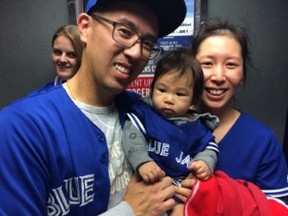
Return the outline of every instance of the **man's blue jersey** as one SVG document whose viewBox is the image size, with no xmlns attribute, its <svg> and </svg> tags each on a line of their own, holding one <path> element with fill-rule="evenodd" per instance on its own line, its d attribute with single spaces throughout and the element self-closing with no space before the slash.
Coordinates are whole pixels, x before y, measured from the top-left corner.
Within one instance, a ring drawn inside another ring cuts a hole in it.
<svg viewBox="0 0 288 216">
<path fill-rule="evenodd" d="M 107 210 L 110 192 L 110 183 L 108 170 L 109 158 L 105 134 L 89 120 L 73 102 L 61 85 L 54 87 L 49 86 L 34 92 L 3 109 L 0 113 L 0 171 L 1 175 L 0 182 L 0 213 L 4 212 L 8 215 L 60 215 L 98 215 Z M 127 93 L 123 93 L 116 98 L 116 105 L 119 111 L 119 115 L 122 123 L 124 114 L 132 103 L 134 97 Z"/>
</svg>

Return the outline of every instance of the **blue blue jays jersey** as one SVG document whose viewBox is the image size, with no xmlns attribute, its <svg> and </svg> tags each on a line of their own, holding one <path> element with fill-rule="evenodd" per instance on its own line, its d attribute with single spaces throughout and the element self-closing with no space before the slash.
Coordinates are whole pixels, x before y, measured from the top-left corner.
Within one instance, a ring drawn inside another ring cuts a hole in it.
<svg viewBox="0 0 288 216">
<path fill-rule="evenodd" d="M 288 171 L 284 155 L 281 148 L 281 144 L 280 144 L 272 130 L 267 127 L 249 115 L 242 112 L 240 116 L 232 127 L 218 144 L 220 153 L 219 155 L 216 170 L 221 170 L 227 173 L 231 177 L 238 179 L 243 179 L 247 181 L 250 181 L 257 185 L 266 195 L 274 197 L 288 196 Z"/>
<path fill-rule="evenodd" d="M 86 117 L 71 100 L 61 85 L 54 87 L 48 85 L 47 87 L 36 91 L 1 110 L 0 115 L 0 171 L 1 175 L 0 182 L 0 212 L 10 215 L 97 215 L 107 210 L 110 191 L 110 183 L 108 171 L 109 156 L 105 134 Z M 124 114 L 132 103 L 134 97 L 127 93 L 123 93 L 117 97 L 116 102 L 122 124 Z"/>
<path fill-rule="evenodd" d="M 218 147 L 214 140 L 214 137 L 209 129 L 204 125 L 200 119 L 193 121 L 187 121 L 186 123 L 178 125 L 174 123 L 174 122 L 164 118 L 161 114 L 155 111 L 154 108 L 142 101 L 138 101 L 140 102 L 133 106 L 131 111 L 128 115 L 133 124 L 143 133 L 147 141 L 148 145 L 149 156 L 165 171 L 166 175 L 175 178 L 186 176 L 192 171 L 188 168 L 192 160 L 193 156 L 207 148 L 218 152 Z"/>
</svg>

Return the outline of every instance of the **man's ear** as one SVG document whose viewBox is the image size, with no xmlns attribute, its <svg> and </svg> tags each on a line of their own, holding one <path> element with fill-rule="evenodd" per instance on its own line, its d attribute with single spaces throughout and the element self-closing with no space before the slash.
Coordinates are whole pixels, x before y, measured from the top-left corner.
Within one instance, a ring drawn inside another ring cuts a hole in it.
<svg viewBox="0 0 288 216">
<path fill-rule="evenodd" d="M 92 30 L 92 24 L 93 20 L 92 19 L 89 15 L 85 13 L 81 13 L 78 17 L 78 26 L 80 33 L 80 37 L 81 41 L 85 43 L 86 45 L 87 41 L 87 38 L 89 34 Z"/>
</svg>

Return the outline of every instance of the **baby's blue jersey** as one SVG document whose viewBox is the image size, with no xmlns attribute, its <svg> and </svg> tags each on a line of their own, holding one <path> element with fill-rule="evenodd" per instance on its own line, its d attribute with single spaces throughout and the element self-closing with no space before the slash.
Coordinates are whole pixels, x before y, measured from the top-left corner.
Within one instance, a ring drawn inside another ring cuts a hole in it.
<svg viewBox="0 0 288 216">
<path fill-rule="evenodd" d="M 160 113 L 156 112 L 153 108 L 142 101 L 133 106 L 130 113 L 128 115 L 134 124 L 143 134 L 147 140 L 149 156 L 165 171 L 166 175 L 175 178 L 179 178 L 184 177 L 191 173 L 190 164 L 193 160 L 193 158 L 197 153 L 201 152 L 205 149 L 210 149 L 218 153 L 218 148 L 210 129 L 204 125 L 200 118 L 194 121 L 188 121 L 185 123 L 177 125 L 174 122 L 164 118 Z"/>
<path fill-rule="evenodd" d="M 0 214 L 15 215 L 52 215 L 98 215 L 106 210 L 109 201 L 110 185 L 108 170 L 109 156 L 105 134 L 86 117 L 71 100 L 62 86 L 49 87 L 36 91 L 1 110 L 0 115 L 0 171 L 1 175 L 0 182 Z M 123 124 L 123 114 L 131 103 L 132 99 L 127 93 L 122 93 L 116 102 Z"/>
<path fill-rule="evenodd" d="M 288 196 L 288 171 L 284 155 L 279 142 L 273 132 L 267 127 L 252 117 L 244 113 L 241 113 L 240 117 L 226 135 L 218 144 L 219 150 L 222 154 L 219 154 L 216 170 L 221 170 L 227 173 L 230 177 L 244 179 L 252 182 L 262 189 L 265 194 L 270 196 L 277 197 Z"/>
</svg>

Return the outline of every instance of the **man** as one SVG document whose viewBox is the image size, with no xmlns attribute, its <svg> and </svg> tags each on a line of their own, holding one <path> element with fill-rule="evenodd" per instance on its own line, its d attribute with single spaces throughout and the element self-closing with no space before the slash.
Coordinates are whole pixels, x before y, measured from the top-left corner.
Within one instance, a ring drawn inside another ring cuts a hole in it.
<svg viewBox="0 0 288 216">
<path fill-rule="evenodd" d="M 148 185 L 135 176 L 130 180 L 132 173 L 122 151 L 121 142 L 123 115 L 136 96 L 123 90 L 139 75 L 149 60 L 157 57 L 162 50 L 155 44 L 158 37 L 165 36 L 177 28 L 182 22 L 186 14 L 186 7 L 183 0 L 167 0 L 163 1 L 147 0 L 100 0 L 88 2 L 87 13 L 79 14 L 78 23 L 81 39 L 85 44 L 81 66 L 75 76 L 61 85 L 45 87 L 6 107 L 0 113 L 0 170 L 1 174 L 0 183 L 0 215 L 100 215 L 159 215 L 172 208 L 176 204 L 172 198 L 176 191 L 168 177 L 154 184 Z"/>
</svg>

